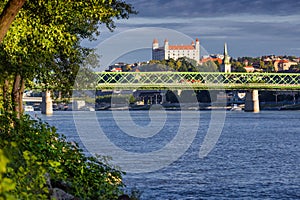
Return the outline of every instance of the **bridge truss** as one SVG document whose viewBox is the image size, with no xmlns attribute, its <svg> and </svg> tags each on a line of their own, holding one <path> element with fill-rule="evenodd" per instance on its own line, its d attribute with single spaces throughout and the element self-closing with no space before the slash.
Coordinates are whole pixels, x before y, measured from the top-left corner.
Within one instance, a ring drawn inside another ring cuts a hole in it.
<svg viewBox="0 0 300 200">
<path fill-rule="evenodd" d="M 244 90 L 249 89 L 272 90 L 300 90 L 300 73 L 232 73 L 210 72 L 96 72 L 97 86 L 96 84 L 97 89 L 112 89 L 127 90 L 137 89 L 141 90 L 160 89 L 168 89 L 172 90 L 179 89 L 192 90 L 190 89 L 199 90 L 211 89 L 222 90 L 229 90 L 240 89 Z"/>
</svg>

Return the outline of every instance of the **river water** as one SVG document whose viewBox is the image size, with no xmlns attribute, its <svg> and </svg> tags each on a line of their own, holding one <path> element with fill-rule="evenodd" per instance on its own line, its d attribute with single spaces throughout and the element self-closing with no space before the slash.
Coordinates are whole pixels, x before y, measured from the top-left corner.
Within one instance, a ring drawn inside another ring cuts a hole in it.
<svg viewBox="0 0 300 200">
<path fill-rule="evenodd" d="M 172 163 L 155 171 L 136 173 L 128 173 L 123 177 L 128 189 L 136 189 L 142 193 L 141 199 L 229 199 L 300 199 L 300 111 L 262 111 L 258 113 L 246 113 L 241 111 L 220 113 L 226 115 L 224 123 L 220 121 L 223 127 L 221 134 L 211 152 L 205 158 L 199 158 L 199 148 L 203 144 L 204 138 L 213 119 L 211 111 L 165 111 L 153 110 L 151 111 L 131 111 L 123 116 L 124 111 L 104 111 L 94 112 L 102 130 L 115 145 L 127 151 L 141 154 L 156 151 L 166 146 L 177 134 L 183 120 L 182 116 L 189 118 L 184 122 L 190 125 L 192 129 L 187 129 L 186 132 L 196 129 L 196 134 L 185 152 Z M 43 120 L 54 126 L 71 141 L 77 141 L 82 145 L 76 129 L 72 111 L 57 111 L 51 116 L 37 115 Z M 140 131 L 153 129 L 152 134 L 144 137 L 135 137 L 124 133 L 137 128 Z M 126 161 L 136 163 L 135 157 Z M 76 112 L 82 115 L 83 122 L 85 117 L 84 113 Z M 90 128 L 87 124 L 87 131 L 92 132 Z M 196 115 L 201 117 L 198 119 L 193 119 Z M 161 160 L 156 161 L 161 165 Z"/>
</svg>

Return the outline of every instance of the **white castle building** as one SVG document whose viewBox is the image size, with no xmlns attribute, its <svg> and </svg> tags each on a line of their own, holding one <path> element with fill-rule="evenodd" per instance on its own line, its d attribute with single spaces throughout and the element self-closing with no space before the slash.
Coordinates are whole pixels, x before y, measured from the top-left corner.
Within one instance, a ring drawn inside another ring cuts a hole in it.
<svg viewBox="0 0 300 200">
<path fill-rule="evenodd" d="M 185 57 L 195 60 L 199 63 L 200 55 L 200 45 L 199 40 L 200 39 L 196 38 L 196 42 L 193 41 L 190 45 L 169 45 L 167 38 L 164 42 L 164 46 L 160 47 L 159 46 L 158 40 L 156 39 L 153 40 L 152 49 L 152 60 L 167 60 L 173 58 L 171 59 L 177 60 L 178 58 Z"/>
</svg>

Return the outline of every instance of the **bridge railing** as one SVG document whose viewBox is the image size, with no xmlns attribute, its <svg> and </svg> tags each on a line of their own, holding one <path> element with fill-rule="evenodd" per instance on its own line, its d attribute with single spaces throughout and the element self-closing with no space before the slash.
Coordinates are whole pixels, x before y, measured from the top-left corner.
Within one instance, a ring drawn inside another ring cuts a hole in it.
<svg viewBox="0 0 300 200">
<path fill-rule="evenodd" d="M 300 89 L 300 74 L 296 73 L 232 73 L 210 72 L 97 72 L 97 88 L 100 89 L 290 89 L 295 90 Z"/>
</svg>

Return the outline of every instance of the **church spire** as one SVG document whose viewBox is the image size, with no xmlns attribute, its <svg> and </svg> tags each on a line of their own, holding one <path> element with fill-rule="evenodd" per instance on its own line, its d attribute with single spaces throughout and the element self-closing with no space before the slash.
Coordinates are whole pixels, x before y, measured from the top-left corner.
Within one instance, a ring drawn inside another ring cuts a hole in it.
<svg viewBox="0 0 300 200">
<path fill-rule="evenodd" d="M 224 64 L 230 64 L 230 59 L 228 55 L 227 44 L 226 42 L 224 45 L 224 62 L 223 60 Z"/>
<path fill-rule="evenodd" d="M 224 48 L 224 56 L 226 56 L 227 55 L 228 57 L 227 47 L 227 43 L 225 41 Z"/>
<path fill-rule="evenodd" d="M 224 46 L 224 56 L 222 64 L 222 71 L 225 72 L 231 72 L 231 69 L 230 58 L 228 54 L 227 45 L 227 43 L 225 43 Z"/>
</svg>

